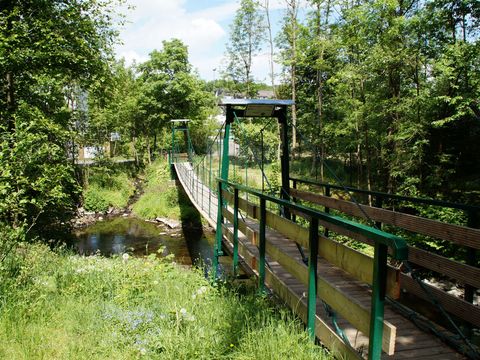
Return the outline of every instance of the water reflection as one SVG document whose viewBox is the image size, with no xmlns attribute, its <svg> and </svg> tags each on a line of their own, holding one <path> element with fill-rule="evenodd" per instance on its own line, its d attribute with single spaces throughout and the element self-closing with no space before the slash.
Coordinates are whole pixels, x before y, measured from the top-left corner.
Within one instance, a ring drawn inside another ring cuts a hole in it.
<svg viewBox="0 0 480 360">
<path fill-rule="evenodd" d="M 213 255 L 213 250 L 214 235 L 197 228 L 187 229 L 177 229 L 171 230 L 161 225 L 150 223 L 134 218 L 124 218 L 120 217 L 100 222 L 75 232 L 76 241 L 74 245 L 79 254 L 90 255 L 98 252 L 105 256 L 127 252 L 140 256 L 156 253 L 159 248 L 165 247 L 165 252 L 161 255 L 173 254 L 178 263 L 189 265 L 201 259 L 208 263 Z"/>
</svg>

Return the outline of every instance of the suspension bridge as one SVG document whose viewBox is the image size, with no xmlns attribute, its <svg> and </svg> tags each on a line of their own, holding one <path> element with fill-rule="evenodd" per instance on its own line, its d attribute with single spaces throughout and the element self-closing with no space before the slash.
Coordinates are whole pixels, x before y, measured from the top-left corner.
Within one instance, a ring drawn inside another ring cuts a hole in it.
<svg viewBox="0 0 480 360">
<path fill-rule="evenodd" d="M 469 337 L 472 329 L 480 327 L 480 309 L 476 304 L 476 291 L 480 286 L 480 271 L 476 262 L 476 251 L 480 248 L 479 207 L 406 197 L 290 177 L 287 109 L 293 102 L 285 100 L 234 100 L 223 102 L 226 118 L 215 139 L 211 141 L 204 157 L 195 156 L 185 119 L 172 121 L 172 149 L 169 155 L 172 173 L 200 213 L 216 231 L 213 271 L 217 271 L 219 256 L 232 256 L 234 274 L 240 268 L 258 277 L 259 290 L 272 292 L 286 303 L 303 320 L 312 339 L 317 339 L 339 358 L 352 359 L 447 359 L 480 358 L 478 350 Z M 278 121 L 281 141 L 281 182 L 279 192 L 261 191 L 249 186 L 248 167 L 257 163 L 261 170 L 262 182 L 268 181 L 263 170 L 263 158 L 250 149 L 253 160 L 242 169 L 231 166 L 232 145 L 231 136 L 232 126 L 243 136 L 241 119 L 252 117 L 273 118 Z M 403 202 L 450 208 L 465 212 L 468 222 L 464 225 L 450 224 L 396 211 L 389 204 Z M 465 253 L 465 262 L 457 261 L 411 245 L 402 238 L 385 231 L 381 228 L 398 229 L 454 244 Z M 435 272 L 440 278 L 452 279 L 463 285 L 463 297 L 452 294 L 424 281 L 417 274 L 418 270 Z M 345 245 L 353 241 L 367 244 L 373 247 L 373 257 Z M 244 170 L 245 178 L 241 183 L 230 181 L 229 177 L 237 180 L 244 175 L 239 172 Z M 358 198 L 367 196 L 371 203 L 365 205 Z M 336 241 L 340 236 L 344 241 Z"/>
</svg>

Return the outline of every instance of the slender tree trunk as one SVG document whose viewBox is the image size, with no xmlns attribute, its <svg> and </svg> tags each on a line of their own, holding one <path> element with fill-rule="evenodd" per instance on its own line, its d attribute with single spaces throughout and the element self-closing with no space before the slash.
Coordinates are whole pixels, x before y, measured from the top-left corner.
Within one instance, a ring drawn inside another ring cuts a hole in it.
<svg viewBox="0 0 480 360">
<path fill-rule="evenodd" d="M 298 0 L 287 0 L 286 3 L 287 3 L 291 30 L 291 45 L 291 86 L 291 90 L 292 100 L 296 102 L 296 71 L 297 49 L 297 24 L 298 4 Z M 292 146 L 293 154 L 295 154 L 298 146 L 297 139 L 297 131 L 296 127 L 297 123 L 297 108 L 295 103 L 292 107 Z"/>
<path fill-rule="evenodd" d="M 274 98 L 276 99 L 277 98 L 275 82 L 274 65 L 274 59 L 273 61 L 274 53 L 274 49 L 272 32 L 271 25 L 269 9 L 269 0 L 265 0 L 264 6 L 266 17 L 266 22 L 268 34 L 269 52 L 269 56 L 270 76 L 272 89 Z"/>
</svg>

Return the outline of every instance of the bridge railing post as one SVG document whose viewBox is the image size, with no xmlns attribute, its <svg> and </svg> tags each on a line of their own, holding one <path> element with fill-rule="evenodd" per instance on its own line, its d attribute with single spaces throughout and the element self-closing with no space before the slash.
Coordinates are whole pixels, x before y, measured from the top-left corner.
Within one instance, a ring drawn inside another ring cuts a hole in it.
<svg viewBox="0 0 480 360">
<path fill-rule="evenodd" d="M 473 228 L 479 228 L 480 224 L 478 212 L 471 210 L 467 212 L 467 226 Z M 465 247 L 466 251 L 466 261 L 467 265 L 473 266 L 477 267 L 477 253 L 476 249 L 469 247 Z M 473 286 L 466 284 L 464 292 L 464 300 L 472 304 L 474 299 L 474 295 L 476 290 Z"/>
<path fill-rule="evenodd" d="M 261 293 L 265 292 L 265 261 L 266 239 L 266 202 L 265 198 L 261 197 L 260 200 L 260 213 L 259 236 L 259 271 L 258 269 L 259 275 L 259 289 Z"/>
<path fill-rule="evenodd" d="M 293 183 L 292 185 L 293 189 L 297 190 L 297 182 L 294 178 L 292 181 Z M 296 215 L 294 212 L 292 215 L 292 221 L 295 222 L 296 222 Z M 297 199 L 294 197 L 292 197 L 292 201 L 295 202 L 297 202 Z"/>
<path fill-rule="evenodd" d="M 331 189 L 329 185 L 325 186 L 325 196 L 331 197 Z M 329 236 L 329 232 L 328 228 L 325 228 L 324 231 L 324 236 L 327 237 Z M 324 211 L 328 214 L 330 213 L 330 209 L 329 207 L 325 207 Z"/>
<path fill-rule="evenodd" d="M 382 196 L 380 195 L 376 195 L 375 200 L 375 207 L 380 208 L 384 207 L 383 206 L 383 202 L 384 200 Z M 376 223 L 375 221 L 375 226 L 379 229 L 383 228 L 382 227 L 382 223 L 378 221 Z"/>
<path fill-rule="evenodd" d="M 209 164 L 210 162 L 209 169 L 209 202 L 208 209 L 209 217 L 211 217 L 211 208 L 212 190 L 212 183 L 211 179 L 212 171 L 212 147 L 210 147 L 210 155 Z"/>
<path fill-rule="evenodd" d="M 237 275 L 238 267 L 238 218 L 239 196 L 239 191 L 236 187 L 234 190 L 234 202 L 233 231 L 234 229 L 233 236 L 233 272 L 234 276 Z"/>
<path fill-rule="evenodd" d="M 223 255 L 222 250 L 222 243 L 223 231 L 222 227 L 223 223 L 223 213 L 222 215 L 223 201 L 222 190 L 223 186 L 221 180 L 218 183 L 218 201 L 217 220 L 216 239 L 214 249 L 213 269 L 214 279 L 216 279 L 218 274 L 217 275 L 219 260 L 219 256 Z"/>
<path fill-rule="evenodd" d="M 318 233 L 318 225 L 319 223 L 317 218 L 313 217 L 310 219 L 309 234 L 309 248 L 310 252 L 309 255 L 308 270 L 309 274 L 308 281 L 308 295 L 307 318 L 307 324 L 308 332 L 311 338 L 315 341 L 315 326 L 316 310 L 317 288 L 317 266 L 318 242 L 319 238 Z"/>
<path fill-rule="evenodd" d="M 382 351 L 383 328 L 384 314 L 384 306 L 386 290 L 387 261 L 388 247 L 385 245 L 375 241 L 374 252 L 374 263 L 372 289 L 370 323 L 369 346 L 369 352 L 368 356 L 369 360 L 375 360 L 380 359 Z"/>
</svg>

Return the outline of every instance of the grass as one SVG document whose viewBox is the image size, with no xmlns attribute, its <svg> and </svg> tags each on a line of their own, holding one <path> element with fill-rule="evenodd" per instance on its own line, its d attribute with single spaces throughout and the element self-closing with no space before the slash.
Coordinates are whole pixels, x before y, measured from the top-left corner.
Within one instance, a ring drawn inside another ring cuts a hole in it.
<svg viewBox="0 0 480 360">
<path fill-rule="evenodd" d="M 143 258 L 103 257 L 97 256 L 83 257 L 60 251 L 52 251 L 45 245 L 23 245 L 3 263 L 0 276 L 0 359 L 258 359 L 322 359 L 329 358 L 320 347 L 313 345 L 300 323 L 287 311 L 275 305 L 265 297 L 258 296 L 255 291 L 230 287 L 222 283 L 212 284 L 205 279 L 200 271 L 193 271 L 179 267 L 166 259 L 159 259 L 154 255 Z"/>
<path fill-rule="evenodd" d="M 175 182 L 170 180 L 170 172 L 168 162 L 163 159 L 158 159 L 148 167 L 145 173 L 145 183 L 144 192 L 133 206 L 132 210 L 135 215 L 144 219 L 153 219 L 157 217 L 163 217 L 178 220 L 188 220 L 196 216 L 194 209 L 189 204 L 184 194 L 179 191 L 175 185 Z"/>
</svg>

